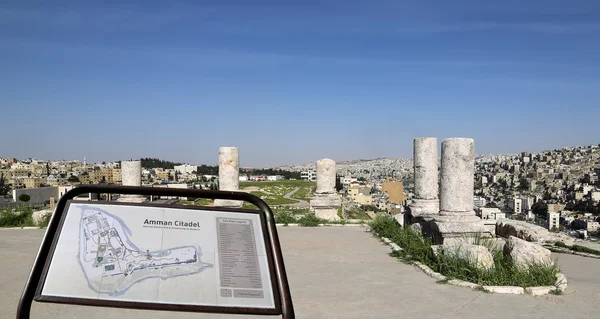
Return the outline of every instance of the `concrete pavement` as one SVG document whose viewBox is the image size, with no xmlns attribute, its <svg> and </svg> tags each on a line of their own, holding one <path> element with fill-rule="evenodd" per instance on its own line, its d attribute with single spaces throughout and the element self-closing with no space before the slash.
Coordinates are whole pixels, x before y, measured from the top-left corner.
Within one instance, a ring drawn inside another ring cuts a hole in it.
<svg viewBox="0 0 600 319">
<path fill-rule="evenodd" d="M 561 296 L 548 295 L 540 297 L 508 295 L 494 295 L 454 286 L 436 284 L 434 280 L 414 268 L 388 256 L 389 248 L 358 227 L 322 227 L 314 228 L 280 227 L 279 230 L 297 318 L 500 318 L 594 318 L 600 315 L 600 260 L 562 254 L 557 255 L 561 269 L 569 281 L 567 292 Z M 0 230 L 0 314 L 0 318 L 14 318 L 16 306 L 44 231 L 40 230 Z M 135 319 L 166 318 L 265 318 L 260 317 L 141 311 L 66 305 L 34 303 L 32 318 L 76 318 L 95 319 L 128 318 Z"/>
</svg>

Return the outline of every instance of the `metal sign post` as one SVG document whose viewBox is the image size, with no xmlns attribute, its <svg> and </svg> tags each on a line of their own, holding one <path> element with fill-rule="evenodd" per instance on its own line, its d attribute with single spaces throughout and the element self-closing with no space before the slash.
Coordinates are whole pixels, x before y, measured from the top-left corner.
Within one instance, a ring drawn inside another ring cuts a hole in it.
<svg viewBox="0 0 600 319">
<path fill-rule="evenodd" d="M 18 306 L 16 319 L 28 319 L 33 301 L 93 306 L 156 310 L 237 314 L 280 315 L 285 319 L 295 318 L 291 296 L 273 213 L 265 202 L 252 194 L 241 192 L 119 186 L 87 185 L 74 188 L 62 196 L 49 223 Z M 183 276 L 194 276 L 219 264 L 220 282 L 215 273 L 210 279 L 216 295 L 212 301 L 188 302 L 171 302 L 174 296 L 161 300 L 158 296 L 152 301 L 134 298 L 116 298 L 126 294 L 129 288 L 148 279 L 160 278 L 173 286 L 176 279 Z M 150 203 L 129 203 L 73 201 L 76 196 L 89 193 L 158 196 L 189 197 L 246 201 L 257 206 L 258 210 L 212 207 L 154 204 Z M 217 243 L 218 248 L 212 247 L 213 255 L 212 262 L 204 262 L 201 247 L 195 244 L 158 249 L 153 251 L 140 249 L 127 238 L 131 232 L 125 219 L 145 220 L 142 227 L 137 222 L 132 225 L 150 234 L 154 231 L 187 234 L 172 237 L 176 239 L 200 236 L 218 236 L 204 240 L 205 243 Z M 81 279 L 65 282 L 61 268 L 78 268 Z M 159 216 L 180 216 L 175 221 L 153 220 L 142 216 Z M 247 273 L 236 275 L 236 271 L 248 271 L 247 265 L 252 265 L 249 277 Z M 242 259 L 231 256 L 239 253 L 241 249 L 246 249 Z M 84 288 L 73 289 L 71 281 Z M 238 262 L 248 263 L 239 267 L 235 266 Z M 72 263 L 65 267 L 61 263 Z M 232 276 L 224 277 L 226 272 Z"/>
</svg>

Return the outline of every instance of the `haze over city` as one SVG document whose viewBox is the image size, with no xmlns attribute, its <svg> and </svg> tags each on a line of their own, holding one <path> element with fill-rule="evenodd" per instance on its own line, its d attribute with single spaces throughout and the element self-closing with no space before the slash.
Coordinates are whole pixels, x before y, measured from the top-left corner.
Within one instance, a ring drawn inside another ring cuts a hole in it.
<svg viewBox="0 0 600 319">
<path fill-rule="evenodd" d="M 3 157 L 54 159 L 81 159 L 85 156 L 89 162 L 154 157 L 181 162 L 216 164 L 218 147 L 228 145 L 239 147 L 243 167 L 303 163 L 329 156 L 337 161 L 381 157 L 411 157 L 413 138 L 423 136 L 475 138 L 477 154 L 530 152 L 598 143 L 600 48 L 600 4 L 596 1 L 507 1 L 490 3 L 479 1 L 338 1 L 215 1 L 190 2 L 121 1 L 110 3 L 3 1 L 0 5 L 0 132 L 5 137 L 0 143 L 0 153 Z"/>
</svg>

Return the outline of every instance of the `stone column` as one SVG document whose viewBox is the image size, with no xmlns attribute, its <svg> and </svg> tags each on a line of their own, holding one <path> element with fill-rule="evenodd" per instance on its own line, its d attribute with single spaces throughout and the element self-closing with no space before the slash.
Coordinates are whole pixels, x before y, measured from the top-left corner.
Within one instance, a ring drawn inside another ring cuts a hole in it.
<svg viewBox="0 0 600 319">
<path fill-rule="evenodd" d="M 221 147 L 219 150 L 219 191 L 239 191 L 239 153 L 237 147 Z M 243 201 L 216 199 L 213 206 L 226 207 L 242 207 Z"/>
<path fill-rule="evenodd" d="M 329 220 L 339 220 L 340 218 L 337 213 L 341 203 L 341 198 L 337 193 L 335 188 L 337 173 L 335 161 L 326 158 L 317 161 L 317 168 L 316 172 L 317 174 L 316 189 L 314 197 L 310 200 L 310 207 L 315 213 L 317 217 Z"/>
<path fill-rule="evenodd" d="M 122 161 L 121 164 L 122 186 L 141 186 L 141 179 L 142 181 L 141 172 L 141 161 Z M 120 195 L 118 202 L 143 202 L 147 199 L 142 195 Z"/>
<path fill-rule="evenodd" d="M 439 215 L 434 217 L 434 228 L 442 238 L 443 242 L 447 242 L 450 239 L 457 239 L 472 238 L 478 236 L 490 236 L 489 232 L 485 227 L 481 219 L 477 217 L 473 209 L 474 177 L 474 161 L 475 157 L 474 148 L 474 140 L 469 138 L 447 138 L 442 143 L 441 177 L 440 186 L 440 210 Z"/>
<path fill-rule="evenodd" d="M 428 137 L 414 139 L 414 196 L 411 205 L 411 216 L 417 218 L 421 218 L 427 221 L 432 220 L 434 216 L 439 213 L 438 186 L 438 165 L 437 138 Z"/>
</svg>

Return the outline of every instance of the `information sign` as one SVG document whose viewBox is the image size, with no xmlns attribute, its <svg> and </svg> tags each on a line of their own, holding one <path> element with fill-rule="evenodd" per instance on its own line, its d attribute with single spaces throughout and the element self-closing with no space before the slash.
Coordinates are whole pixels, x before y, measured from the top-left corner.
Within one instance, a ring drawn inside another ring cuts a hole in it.
<svg viewBox="0 0 600 319">
<path fill-rule="evenodd" d="M 254 195 L 232 192 L 178 190 L 164 190 L 149 191 L 141 187 L 86 187 L 70 194 L 71 198 L 88 189 L 125 194 L 141 193 L 179 195 L 191 193 L 198 197 L 232 199 L 252 199 L 262 210 L 235 209 L 144 203 L 61 200 L 51 221 L 19 306 L 18 318 L 28 318 L 31 304 L 30 296 L 37 301 L 124 308 L 268 315 L 283 314 L 285 319 L 294 317 L 273 217 L 268 206 Z"/>
</svg>

